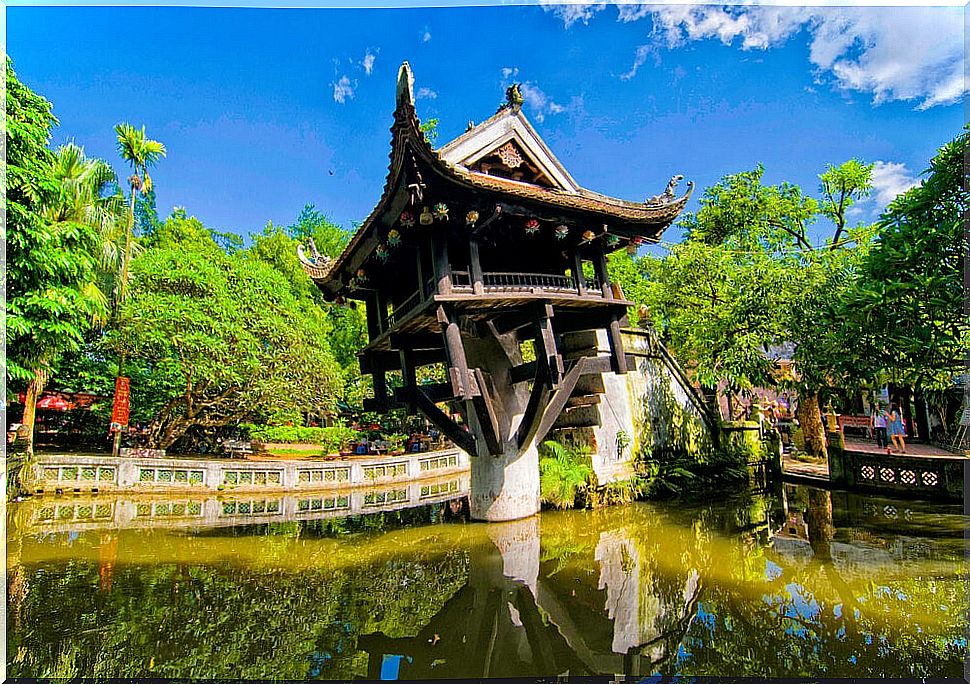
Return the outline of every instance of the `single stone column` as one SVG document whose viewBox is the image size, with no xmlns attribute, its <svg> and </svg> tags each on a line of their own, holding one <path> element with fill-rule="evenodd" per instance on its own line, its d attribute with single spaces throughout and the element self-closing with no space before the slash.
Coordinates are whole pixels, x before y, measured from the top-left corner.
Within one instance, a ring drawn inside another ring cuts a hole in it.
<svg viewBox="0 0 970 684">
<path fill-rule="evenodd" d="M 513 333 L 501 336 L 490 335 L 463 339 L 469 368 L 480 368 L 491 376 L 490 388 L 495 394 L 495 405 L 501 407 L 497 417 L 499 438 L 502 442 L 502 454 L 494 455 L 489 453 L 477 413 L 469 410 L 469 426 L 476 437 L 477 453 L 471 455 L 470 515 L 473 519 L 487 521 L 506 521 L 529 517 L 537 513 L 540 507 L 538 452 L 534 442 L 519 450 L 516 433 L 528 403 L 528 383 L 511 384 L 509 376 L 510 367 L 522 363 L 518 337 Z"/>
</svg>

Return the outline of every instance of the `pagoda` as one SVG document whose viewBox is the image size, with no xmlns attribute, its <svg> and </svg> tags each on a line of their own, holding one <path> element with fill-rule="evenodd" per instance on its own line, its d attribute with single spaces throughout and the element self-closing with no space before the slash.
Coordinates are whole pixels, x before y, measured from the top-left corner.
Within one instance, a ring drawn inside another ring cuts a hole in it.
<svg viewBox="0 0 970 684">
<path fill-rule="evenodd" d="M 390 162 L 382 197 L 335 260 L 299 249 L 303 267 L 330 301 L 358 300 L 365 304 L 369 342 L 359 354 L 362 373 L 372 376 L 374 395 L 364 406 L 381 413 L 400 406 L 421 412 L 459 447 L 471 454 L 471 515 L 478 520 L 507 520 L 530 516 L 539 510 L 538 443 L 544 438 L 584 377 L 628 371 L 620 332 L 630 305 L 618 284 L 609 282 L 606 255 L 656 241 L 683 209 L 693 186 L 680 198 L 674 192 L 681 175 L 671 179 L 665 191 L 640 203 L 615 199 L 580 187 L 543 141 L 521 110 L 523 100 L 517 84 L 510 87 L 497 113 L 437 150 L 426 140 L 415 112 L 412 71 L 405 61 L 398 73 Z M 579 353 L 562 345 L 569 335 L 583 331 L 606 333 L 604 349 Z M 419 367 L 436 366 L 440 383 L 417 382 Z M 388 373 L 400 373 L 399 387 L 389 390 Z"/>
</svg>

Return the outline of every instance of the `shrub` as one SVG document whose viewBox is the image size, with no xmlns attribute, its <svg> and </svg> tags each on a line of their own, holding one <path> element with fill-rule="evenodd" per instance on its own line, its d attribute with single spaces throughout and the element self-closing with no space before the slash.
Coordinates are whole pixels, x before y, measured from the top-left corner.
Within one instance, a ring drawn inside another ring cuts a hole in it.
<svg viewBox="0 0 970 684">
<path fill-rule="evenodd" d="M 575 507 L 577 496 L 587 490 L 594 472 L 588 462 L 588 450 L 570 449 L 557 442 L 547 440 L 543 445 L 548 455 L 541 457 L 539 462 L 540 474 L 540 489 L 542 500 L 546 503 L 560 509 Z"/>
<path fill-rule="evenodd" d="M 361 435 L 356 431 L 346 427 L 325 427 L 321 428 L 293 426 L 278 426 L 245 424 L 240 427 L 247 433 L 249 440 L 266 443 L 305 444 L 319 445 L 325 453 L 334 453 L 338 451 L 345 445 L 354 441 Z"/>
</svg>

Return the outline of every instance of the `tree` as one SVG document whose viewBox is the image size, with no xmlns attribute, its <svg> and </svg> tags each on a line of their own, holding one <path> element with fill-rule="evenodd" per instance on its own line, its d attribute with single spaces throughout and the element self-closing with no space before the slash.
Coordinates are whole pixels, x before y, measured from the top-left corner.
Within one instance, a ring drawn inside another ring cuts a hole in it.
<svg viewBox="0 0 970 684">
<path fill-rule="evenodd" d="M 767 354 L 773 345 L 793 344 L 796 374 L 787 381 L 798 391 L 800 420 L 809 453 L 824 457 L 826 450 L 818 393 L 833 380 L 832 368 L 846 362 L 845 331 L 837 324 L 834 305 L 850 282 L 857 260 L 864 254 L 873 231 L 847 226 L 847 210 L 870 191 L 872 167 L 853 159 L 820 175 L 821 202 L 805 195 L 793 184 L 763 185 L 764 167 L 728 176 L 704 192 L 700 211 L 683 219 L 689 238 L 656 270 L 652 299 L 662 323 L 665 318 L 676 350 L 695 365 L 702 383 L 726 378 L 730 391 L 767 383 Z M 821 214 L 836 226 L 832 239 L 815 245 L 808 230 Z M 689 306 L 700 297 L 707 299 L 702 306 Z"/>
<path fill-rule="evenodd" d="M 269 223 L 260 234 L 253 235 L 249 256 L 273 267 L 290 283 L 294 296 L 313 302 L 319 307 L 320 314 L 326 316 L 330 326 L 329 345 L 337 364 L 343 369 L 344 383 L 342 398 L 348 404 L 357 406 L 361 404 L 365 389 L 359 369 L 357 354 L 367 341 L 365 320 L 360 308 L 353 308 L 325 302 L 319 289 L 305 273 L 297 256 L 297 241 L 312 237 L 323 253 L 335 259 L 346 243 L 346 232 L 328 221 L 310 205 L 305 205 L 297 224 L 282 228 Z"/>
<path fill-rule="evenodd" d="M 768 345 L 782 333 L 774 313 L 779 289 L 776 284 L 780 276 L 776 265 L 759 252 L 742 253 L 734 252 L 722 245 L 709 245 L 696 240 L 688 240 L 673 248 L 665 259 L 649 259 L 642 261 L 648 285 L 644 300 L 654 317 L 655 327 L 664 331 L 677 356 L 689 364 L 703 387 L 716 387 L 721 380 L 726 381 L 729 401 L 740 392 L 771 383 L 771 363 L 766 354 Z"/>
<path fill-rule="evenodd" d="M 60 355 L 79 346 L 92 320 L 103 313 L 103 300 L 94 284 L 96 262 L 92 255 L 97 245 L 97 233 L 86 219 L 90 203 L 77 199 L 90 189 L 79 190 L 74 178 L 66 177 L 55 170 L 55 155 L 47 148 L 51 127 L 56 124 L 50 103 L 19 82 L 8 59 L 6 67 L 7 111 L 6 120 L 7 170 L 7 308 L 6 312 L 7 376 L 12 383 L 26 382 L 24 418 L 28 458 L 33 455 L 33 431 L 36 403 Z"/>
<path fill-rule="evenodd" d="M 970 207 L 970 191 L 967 187 L 965 163 L 970 133 L 965 132 L 939 149 L 921 184 L 898 196 L 887 208 L 878 221 L 878 235 L 871 250 L 860 265 L 858 277 L 843 304 L 839 315 L 854 322 L 861 355 L 868 361 L 860 370 L 864 378 L 931 389 L 952 386 L 953 376 L 963 364 L 970 340 L 970 332 L 963 279 L 968 243 L 965 227 L 966 213 Z"/>
<path fill-rule="evenodd" d="M 129 178 L 130 190 L 129 200 L 130 204 L 128 224 L 124 237 L 124 249 L 121 259 L 116 302 L 119 306 L 126 298 L 128 283 L 128 276 L 132 254 L 133 233 L 137 192 L 141 191 L 145 193 L 152 191 L 153 183 L 148 172 L 167 151 L 161 142 L 147 138 L 144 125 L 140 130 L 125 121 L 115 126 L 119 154 L 131 166 L 133 173 Z"/>
<path fill-rule="evenodd" d="M 121 306 L 117 329 L 108 341 L 116 352 L 144 359 L 152 364 L 177 370 L 180 390 L 170 395 L 149 425 L 150 443 L 167 449 L 191 429 L 233 425 L 241 421 L 298 420 L 302 412 L 322 413 L 332 409 L 342 376 L 327 346 L 328 325 L 321 311 L 309 300 L 295 296 L 292 287 L 278 271 L 243 252 L 225 254 L 200 222 L 178 210 L 158 230 L 148 251 L 133 263 L 131 296 Z"/>
</svg>

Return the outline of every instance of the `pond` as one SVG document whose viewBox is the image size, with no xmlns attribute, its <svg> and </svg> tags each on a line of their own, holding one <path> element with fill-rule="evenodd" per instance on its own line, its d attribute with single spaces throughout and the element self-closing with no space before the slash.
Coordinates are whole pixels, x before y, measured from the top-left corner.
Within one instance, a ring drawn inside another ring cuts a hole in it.
<svg viewBox="0 0 970 684">
<path fill-rule="evenodd" d="M 47 512 L 51 499 L 8 506 L 7 671 L 13 677 L 144 677 L 334 679 L 417 679 L 599 674 L 865 677 L 869 675 L 959 677 L 967 653 L 963 518 L 960 507 L 861 496 L 788 485 L 769 492 L 704 503 L 641 503 L 592 511 L 545 512 L 529 520 L 503 524 L 467 523 L 467 504 L 460 499 L 348 517 L 321 510 L 302 519 L 214 526 L 192 519 L 177 502 L 152 501 L 164 511 L 156 524 L 120 525 L 108 515 L 99 524 L 95 507 L 131 503 L 101 496 L 85 519 Z"/>
</svg>

